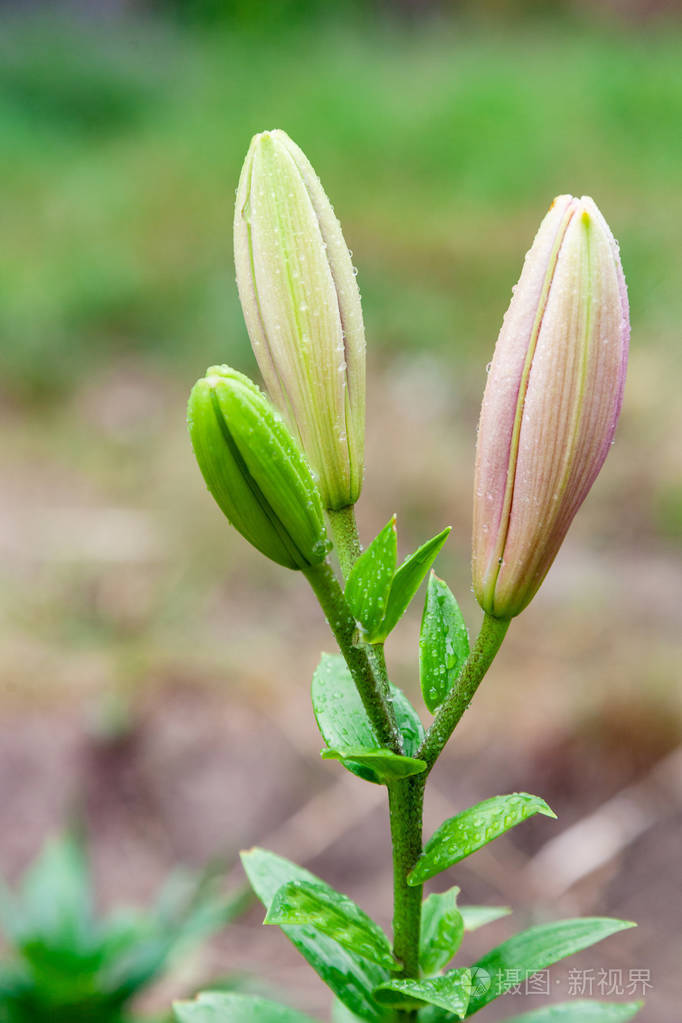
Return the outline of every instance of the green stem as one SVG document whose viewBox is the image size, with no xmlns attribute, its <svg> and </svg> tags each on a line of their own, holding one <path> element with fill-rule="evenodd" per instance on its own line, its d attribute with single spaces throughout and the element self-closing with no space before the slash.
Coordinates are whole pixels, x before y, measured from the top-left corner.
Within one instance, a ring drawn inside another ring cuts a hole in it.
<svg viewBox="0 0 682 1023">
<path fill-rule="evenodd" d="M 361 554 L 361 547 L 354 510 L 354 506 L 348 506 L 336 511 L 328 510 L 329 523 L 335 548 L 338 555 L 343 577 L 347 578 L 355 562 Z M 367 646 L 376 683 L 380 689 L 387 707 L 392 724 L 400 740 L 400 751 L 402 751 L 402 741 L 391 702 L 388 674 L 382 645 Z"/>
<path fill-rule="evenodd" d="M 393 945 L 394 953 L 401 965 L 400 976 L 404 978 L 419 978 L 419 943 L 423 886 L 408 886 L 407 876 L 414 866 L 422 851 L 422 827 L 425 775 L 418 775 L 389 784 L 389 804 L 393 857 L 394 888 Z M 416 1019 L 416 1012 L 407 1011 L 400 1014 L 399 1018 L 406 1023 Z"/>
<path fill-rule="evenodd" d="M 384 654 L 384 648 L 383 644 L 372 644 L 367 646 L 372 664 L 376 681 L 388 705 L 392 718 L 395 718 L 395 711 L 394 711 L 388 672 Z M 403 740 L 396 720 L 396 728 L 400 737 L 400 753 L 404 752 Z"/>
<path fill-rule="evenodd" d="M 354 510 L 354 506 L 350 505 L 338 510 L 327 510 L 328 518 L 334 544 L 339 560 L 343 577 L 347 578 L 353 565 L 361 553 L 361 547 Z"/>
<path fill-rule="evenodd" d="M 455 684 L 437 713 L 415 757 L 427 761 L 427 773 L 431 769 L 469 705 L 479 685 L 495 657 L 505 636 L 511 619 L 498 619 L 485 614 L 479 634 L 472 650 Z"/>
<path fill-rule="evenodd" d="M 373 658 L 365 644 L 356 642 L 357 625 L 349 609 L 338 581 L 328 562 L 303 570 L 320 604 L 350 671 L 379 743 L 397 753 L 401 752 L 402 743 L 393 708 L 375 671 Z"/>
</svg>

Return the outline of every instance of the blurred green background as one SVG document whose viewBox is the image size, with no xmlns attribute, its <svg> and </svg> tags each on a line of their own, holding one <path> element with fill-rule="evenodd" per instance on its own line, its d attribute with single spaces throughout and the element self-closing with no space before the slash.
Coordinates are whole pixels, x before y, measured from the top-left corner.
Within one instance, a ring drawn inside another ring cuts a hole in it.
<svg viewBox="0 0 682 1023">
<path fill-rule="evenodd" d="M 680 324 L 682 320 L 682 20 L 676 3 L 422 2 L 183 0 L 142 4 L 95 0 L 78 4 L 5 3 L 0 9 L 0 152 L 2 161 L 0 287 L 0 614 L 0 806 L 4 821 L 0 865 L 15 875 L 75 800 L 90 816 L 103 899 L 142 896 L 177 858 L 196 861 L 275 834 L 277 851 L 315 863 L 328 879 L 388 906 L 382 826 L 376 823 L 376 862 L 354 857 L 363 803 L 344 799 L 334 844 L 286 821 L 324 819 L 338 768 L 321 763 L 306 688 L 319 651 L 330 644 L 302 580 L 267 564 L 224 525 L 203 488 L 185 435 L 184 406 L 190 386 L 209 364 L 223 361 L 256 375 L 237 299 L 230 249 L 234 190 L 251 135 L 281 126 L 304 148 L 333 200 L 360 273 L 369 355 L 367 479 L 358 514 L 365 541 L 397 510 L 402 554 L 449 522 L 456 528 L 439 564 L 475 627 L 478 615 L 469 591 L 470 496 L 475 426 L 487 362 L 525 252 L 554 194 L 592 194 L 618 237 L 630 290 L 633 336 L 625 409 L 612 454 L 541 593 L 519 622 L 436 784 L 454 807 L 516 786 L 546 796 L 566 827 L 597 812 L 623 791 L 657 811 L 650 825 L 625 829 L 609 854 L 559 893 L 570 909 L 631 914 L 642 924 L 612 955 L 655 973 L 649 1021 L 669 1021 L 680 951 L 679 835 L 682 725 L 679 674 L 682 635 Z M 254 921 L 213 963 L 266 968 L 300 1006 L 317 1008 L 323 995 Z M 387 650 L 395 679 L 413 695 L 418 607 Z M 526 846 L 510 845 L 542 913 L 558 911 L 532 870 L 535 855 L 556 832 L 533 830 Z M 480 853 L 467 896 L 520 899 Z"/>
</svg>

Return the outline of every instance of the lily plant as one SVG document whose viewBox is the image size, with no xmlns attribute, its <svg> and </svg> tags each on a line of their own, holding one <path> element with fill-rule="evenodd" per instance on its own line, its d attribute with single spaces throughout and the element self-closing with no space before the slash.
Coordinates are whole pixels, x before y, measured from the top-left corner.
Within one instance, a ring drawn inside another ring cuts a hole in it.
<svg viewBox="0 0 682 1023">
<path fill-rule="evenodd" d="M 525 978 L 634 924 L 609 918 L 580 918 L 540 924 L 516 934 L 474 961 L 451 966 L 465 934 L 509 911 L 459 903 L 458 887 L 423 897 L 424 884 L 535 814 L 556 816 L 543 798 L 524 792 L 497 794 L 447 820 L 424 841 L 422 809 L 428 777 L 499 650 L 511 623 L 535 595 L 610 449 L 622 402 L 629 337 L 627 294 L 616 241 L 592 199 L 558 196 L 540 225 L 502 327 L 487 381 L 478 432 L 473 509 L 473 588 L 484 615 L 473 643 L 451 588 L 431 570 L 450 530 L 444 528 L 398 565 L 395 515 L 363 551 L 353 511 L 362 487 L 365 401 L 365 339 L 356 272 L 333 209 L 307 157 L 283 131 L 259 133 L 252 141 L 239 182 L 234 225 L 237 282 L 249 336 L 269 394 L 228 366 L 213 366 L 191 391 L 188 419 L 192 444 L 208 489 L 231 524 L 264 555 L 308 579 L 339 649 L 323 655 L 312 681 L 312 707 L 324 744 L 322 755 L 367 783 L 385 786 L 393 852 L 393 929 L 389 936 L 352 900 L 303 868 L 263 849 L 250 849 L 241 859 L 252 887 L 266 908 L 265 924 L 278 926 L 334 993 L 334 1020 L 343 1023 L 446 1023 L 471 1017 Z M 311 1023 L 295 1009 L 241 993 L 208 993 L 174 1007 L 179 1023 Z M 419 646 L 419 676 L 428 725 L 389 677 L 383 645 L 426 580 Z M 640 1004 L 575 1000 L 513 1017 L 513 1023 L 623 1023 L 637 1014 Z"/>
</svg>

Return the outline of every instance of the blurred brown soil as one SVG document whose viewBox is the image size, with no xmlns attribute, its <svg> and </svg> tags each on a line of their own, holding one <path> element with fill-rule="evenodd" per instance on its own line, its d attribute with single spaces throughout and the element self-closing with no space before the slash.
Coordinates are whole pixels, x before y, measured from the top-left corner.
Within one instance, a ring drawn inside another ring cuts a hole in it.
<svg viewBox="0 0 682 1023">
<path fill-rule="evenodd" d="M 227 857 L 229 886 L 243 884 L 236 852 L 256 843 L 299 861 L 352 896 L 387 928 L 390 902 L 389 850 L 383 792 L 346 774 L 338 764 L 322 761 L 307 689 L 320 650 L 332 648 L 318 611 L 299 576 L 273 569 L 224 528 L 199 483 L 177 412 L 184 396 L 178 384 L 123 367 L 75 396 L 71 405 L 30 422 L 18 409 L 1 409 L 7 440 L 0 463 L 1 609 L 8 627 L 0 641 L 0 870 L 12 880 L 69 812 L 82 812 L 87 820 L 101 905 L 148 901 L 170 867 Z M 569 963 L 597 985 L 600 970 L 623 971 L 611 997 L 628 998 L 629 970 L 651 971 L 643 1023 L 673 1023 L 681 997 L 682 708 L 680 701 L 682 557 L 654 527 L 649 496 L 674 463 L 669 440 L 656 434 L 656 403 L 636 375 L 618 444 L 537 599 L 512 627 L 504 649 L 433 776 L 426 808 L 426 834 L 459 808 L 498 793 L 525 789 L 546 798 L 559 819 L 534 818 L 437 880 L 462 885 L 462 901 L 509 904 L 515 914 L 467 938 L 470 958 L 530 922 L 576 914 L 609 914 L 640 923 Z M 374 386 L 369 412 L 368 484 L 358 511 L 365 540 L 398 510 L 401 555 L 449 522 L 456 523 L 438 569 L 452 585 L 473 628 L 478 617 L 468 587 L 468 535 L 475 404 L 466 384 L 445 378 L 436 362 L 399 363 Z M 146 1003 L 155 1009 L 227 972 L 244 972 L 291 1003 L 327 1019 L 327 992 L 276 928 L 261 928 L 261 908 L 256 907 L 199 954 L 182 963 Z M 420 608 L 413 609 L 387 644 L 392 677 L 419 703 L 413 671 Z M 491 1021 L 538 1004 L 537 996 L 510 995 L 486 1012 Z M 552 970 L 553 998 L 568 998 L 568 967 Z"/>
<path fill-rule="evenodd" d="M 227 857 L 230 887 L 243 883 L 235 858 L 239 848 L 258 843 L 297 860 L 356 898 L 386 926 L 391 889 L 385 861 L 389 853 L 382 789 L 362 784 L 336 765 L 319 761 L 314 727 L 286 707 L 254 708 L 242 694 L 228 701 L 222 693 L 175 684 L 141 706 L 129 731 L 118 737 L 93 736 L 91 725 L 75 707 L 54 708 L 49 715 L 12 711 L 0 725 L 0 798 L 5 826 L 1 852 L 3 872 L 14 877 L 42 840 L 74 808 L 86 814 L 102 905 L 149 900 L 164 873 L 179 862 L 199 866 L 220 854 Z M 657 771 L 662 747 L 653 743 L 652 732 L 668 747 L 673 738 L 668 722 L 651 720 L 640 707 L 629 721 L 596 722 L 582 734 L 568 732 L 528 746 L 512 735 L 479 743 L 472 730 L 462 752 L 450 752 L 436 770 L 427 809 L 427 832 L 462 806 L 500 791 L 539 790 L 560 815 L 557 823 L 535 818 L 438 881 L 461 884 L 464 901 L 509 904 L 516 915 L 469 937 L 468 954 L 473 956 L 527 922 L 574 914 L 614 915 L 639 921 L 639 929 L 620 935 L 570 964 L 598 976 L 600 970 L 621 970 L 625 985 L 632 969 L 649 970 L 652 982 L 646 1021 L 670 1021 L 669 1008 L 679 996 L 680 888 L 679 836 L 682 825 L 681 759 L 679 750 Z M 276 929 L 261 928 L 261 909 L 255 907 L 154 993 L 148 1004 L 154 1008 L 227 972 L 265 977 L 265 986 L 307 1010 L 325 1013 L 326 992 Z M 641 835 L 612 849 L 605 861 L 565 888 L 560 878 L 544 876 L 539 859 L 547 843 L 596 811 L 595 839 L 601 835 L 597 812 L 627 786 L 636 786 L 632 814 L 643 804 L 653 815 Z M 568 969 L 551 972 L 559 994 L 571 993 Z M 507 997 L 506 1008 L 521 1008 L 521 996 Z M 537 1004 L 537 996 L 527 997 L 527 1007 Z M 629 741 L 632 758 L 622 752 Z"/>
</svg>

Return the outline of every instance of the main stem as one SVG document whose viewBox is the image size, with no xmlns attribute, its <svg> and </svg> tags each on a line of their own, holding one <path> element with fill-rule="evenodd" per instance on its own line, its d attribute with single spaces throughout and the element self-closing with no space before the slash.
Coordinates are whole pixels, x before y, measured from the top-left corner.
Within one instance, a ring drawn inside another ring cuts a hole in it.
<svg viewBox="0 0 682 1023">
<path fill-rule="evenodd" d="M 419 947 L 423 885 L 409 886 L 406 880 L 422 852 L 423 808 L 425 785 L 429 773 L 468 706 L 501 645 L 510 621 L 497 619 L 486 614 L 475 644 L 454 686 L 435 717 L 416 755 L 428 765 L 422 774 L 395 781 L 388 785 L 388 793 L 394 876 L 393 951 L 399 963 L 399 977 L 419 979 Z M 352 674 L 380 742 L 397 752 L 402 752 L 402 740 L 388 695 L 388 676 L 382 646 L 370 651 L 368 647 L 355 644 L 356 624 L 348 608 L 337 580 L 328 564 L 324 563 L 306 574 L 320 602 Z M 361 552 L 354 510 L 350 507 L 329 513 L 330 526 L 344 579 L 348 575 Z M 414 1023 L 418 1017 L 416 1009 L 396 1012 L 396 1023 Z"/>
<path fill-rule="evenodd" d="M 462 716 L 494 658 L 505 636 L 509 623 L 486 615 L 478 637 L 457 681 L 433 722 L 416 755 L 427 762 L 426 772 L 389 785 L 389 804 L 393 853 L 394 893 L 394 952 L 401 965 L 401 977 L 419 978 L 419 946 L 423 885 L 408 886 L 407 877 L 422 852 L 423 806 L 424 792 L 428 774 Z M 416 1010 L 398 1013 L 399 1023 L 413 1023 L 417 1017 Z"/>
<path fill-rule="evenodd" d="M 305 570 L 305 574 L 322 608 L 350 671 L 379 743 L 397 753 L 401 753 L 402 743 L 393 708 L 375 672 L 369 649 L 365 644 L 356 641 L 357 625 L 349 609 L 337 579 L 327 561 Z"/>
<path fill-rule="evenodd" d="M 422 828 L 425 775 L 417 775 L 392 783 L 388 786 L 390 821 L 393 852 L 394 898 L 393 932 L 394 936 L 393 951 L 401 966 L 400 976 L 404 978 L 419 978 L 419 946 L 423 885 L 408 886 L 407 877 L 422 852 Z M 407 1022 L 416 1019 L 416 1012 L 406 1011 L 399 1015 L 400 1020 Z"/>
</svg>

